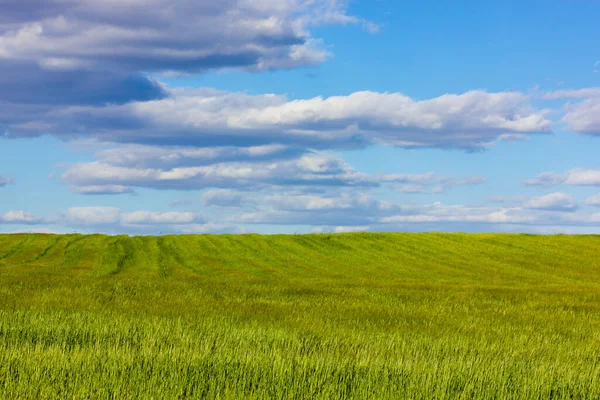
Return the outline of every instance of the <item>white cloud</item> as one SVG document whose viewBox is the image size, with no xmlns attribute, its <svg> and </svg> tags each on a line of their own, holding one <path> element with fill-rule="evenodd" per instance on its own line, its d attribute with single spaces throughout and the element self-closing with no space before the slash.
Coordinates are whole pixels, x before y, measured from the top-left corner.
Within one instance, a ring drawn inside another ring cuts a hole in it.
<svg viewBox="0 0 600 400">
<path fill-rule="evenodd" d="M 8 232 L 4 232 L 2 233 L 17 234 L 24 234 L 22 233 L 31 234 L 63 234 L 70 233 L 64 230 L 47 228 L 43 227 L 28 227 L 30 228 L 25 228 L 15 229 Z"/>
<path fill-rule="evenodd" d="M 257 161 L 273 159 L 283 159 L 300 154 L 300 150 L 278 144 L 244 147 L 205 147 L 161 146 L 139 145 L 132 144 L 115 146 L 115 143 L 99 143 L 94 141 L 80 144 L 83 146 L 102 146 L 110 148 L 98 151 L 95 155 L 97 161 L 117 166 L 142 168 L 163 167 L 179 167 L 205 165 L 228 161 Z"/>
<path fill-rule="evenodd" d="M 600 214 L 566 213 L 553 210 L 536 210 L 519 207 L 486 207 L 456 206 L 448 206 L 441 203 L 435 203 L 428 206 L 416 206 L 410 209 L 404 209 L 404 213 L 382 218 L 380 222 L 386 224 L 410 224 L 428 224 L 442 230 L 449 226 L 461 226 L 475 231 L 482 225 L 504 225 L 543 226 L 547 225 L 568 227 L 569 226 L 585 226 L 600 227 Z"/>
<path fill-rule="evenodd" d="M 585 204 L 588 205 L 593 206 L 600 207 L 600 194 L 598 194 L 588 198 L 585 200 Z"/>
<path fill-rule="evenodd" d="M 69 165 L 62 176 L 62 181 L 72 186 L 72 191 L 82 193 L 117 193 L 130 192 L 136 187 L 178 190 L 185 190 L 211 188 L 259 190 L 269 186 L 306 187 L 376 187 L 384 185 L 391 185 L 401 192 L 420 193 L 441 193 L 458 186 L 476 185 L 486 182 L 486 178 L 478 176 L 462 177 L 443 176 L 432 172 L 424 174 L 398 174 L 366 175 L 355 170 L 337 155 L 326 152 L 300 152 L 275 145 L 229 150 L 224 154 L 220 149 L 206 148 L 169 150 L 154 146 L 143 146 L 142 151 L 128 154 L 120 149 L 103 150 L 95 156 L 99 161 Z M 203 198 L 206 205 L 231 205 L 240 201 L 236 193 L 220 191 L 207 193 Z M 210 154 L 210 158 L 181 157 L 185 153 Z M 221 161 L 221 157 L 231 160 L 232 151 L 235 155 L 232 160 L 244 153 L 242 161 Z M 167 154 L 168 162 L 161 158 L 154 159 L 148 154 Z M 247 153 L 252 153 L 251 158 L 246 158 Z M 139 150 L 139 146 L 132 146 Z"/>
<path fill-rule="evenodd" d="M 568 128 L 578 133 L 593 135 L 600 135 L 600 96 L 599 96 L 574 104 L 570 104 L 566 106 L 566 112 L 561 121 L 566 124 Z"/>
<path fill-rule="evenodd" d="M 572 196 L 562 193 L 554 193 L 546 195 L 540 197 L 536 197 L 526 202 L 524 206 L 525 208 L 543 210 L 566 211 L 575 211 L 577 208 L 577 202 Z"/>
<path fill-rule="evenodd" d="M 204 219 L 194 212 L 169 212 L 165 213 L 144 211 L 136 211 L 129 213 L 121 213 L 120 220 L 122 224 L 152 224 L 156 225 L 161 224 L 190 224 Z"/>
<path fill-rule="evenodd" d="M 532 199 L 519 206 L 503 206 L 499 207 L 459 205 L 447 205 L 439 202 L 426 205 L 402 204 L 379 200 L 354 190 L 346 190 L 337 194 L 334 190 L 320 194 L 302 194 L 298 192 L 284 192 L 269 195 L 253 192 L 239 192 L 243 206 L 219 210 L 208 220 L 194 212 L 123 211 L 113 207 L 86 207 L 72 208 L 53 217 L 46 218 L 22 211 L 9 212 L 0 218 L 0 222 L 7 224 L 20 224 L 43 225 L 65 229 L 84 229 L 89 232 L 126 233 L 236 233 L 256 230 L 265 225 L 312 227 L 314 232 L 393 231 L 500 231 L 548 233 L 553 232 L 600 232 L 600 213 L 589 213 L 577 209 L 573 199 L 566 195 L 556 194 Z M 587 203 L 593 205 L 599 199 L 590 198 Z"/>
<path fill-rule="evenodd" d="M 133 146 L 135 150 L 129 154 L 119 148 L 101 151 L 95 156 L 100 161 L 68 165 L 62 176 L 62 181 L 70 185 L 73 191 L 79 193 L 119 193 L 130 192 L 136 187 L 161 189 L 184 190 L 209 188 L 258 190 L 269 186 L 356 187 L 366 188 L 387 185 L 395 186 L 398 191 L 412 193 L 441 193 L 459 186 L 476 185 L 486 182 L 486 178 L 481 176 L 459 177 L 442 176 L 432 172 L 424 174 L 400 174 L 366 175 L 355 170 L 337 155 L 326 152 L 301 152 L 275 145 L 229 150 L 225 153 L 220 149 L 205 148 L 189 149 L 164 149 L 154 146 Z M 230 192 L 208 192 L 202 199 L 208 205 L 231 205 L 238 202 L 237 194 Z M 228 160 L 234 152 L 234 160 L 243 153 L 243 161 L 221 161 L 221 156 Z M 166 154 L 167 161 L 161 158 L 154 159 L 148 154 Z M 198 158 L 189 156 L 190 153 L 202 155 Z M 210 154 L 210 159 L 203 157 Z M 124 146 L 124 150 L 132 146 Z M 245 157 L 251 152 L 250 158 Z"/>
<path fill-rule="evenodd" d="M 361 19 L 345 14 L 345 2 L 336 0 L 299 1 L 295 0 L 262 1 L 236 0 L 211 1 L 207 0 L 188 1 L 184 0 L 123 0 L 117 1 L 95 0 L 76 1 L 66 0 L 33 0 L 25 2 L 14 2 L 3 7 L 3 15 L 0 27 L 0 54 L 2 58 L 34 61 L 48 70 L 60 70 L 82 68 L 93 68 L 99 70 L 122 69 L 141 71 L 199 72 L 217 68 L 234 68 L 253 69 L 286 68 L 322 62 L 328 53 L 311 38 L 308 28 L 314 24 L 359 23 Z"/>
<path fill-rule="evenodd" d="M 370 226 L 339 226 L 334 228 L 334 232 L 339 233 L 348 233 L 361 232 L 365 232 L 370 230 Z"/>
<path fill-rule="evenodd" d="M 368 226 L 316 226 L 311 228 L 311 233 L 321 234 L 326 233 L 345 233 L 366 232 L 372 228 Z"/>
<path fill-rule="evenodd" d="M 319 153 L 304 154 L 296 159 L 267 162 L 225 162 L 208 165 L 172 168 L 167 170 L 148 168 L 120 167 L 101 162 L 75 164 L 68 167 L 61 177 L 63 181 L 75 187 L 95 185 L 121 185 L 129 187 L 148 187 L 162 189 L 186 189 L 246 187 L 256 189 L 260 186 L 271 185 L 362 186 L 377 186 L 376 182 L 366 175 L 358 173 L 336 156 Z"/>
<path fill-rule="evenodd" d="M 269 94 L 252 96 L 247 94 L 220 92 L 208 89 L 186 91 L 179 89 L 166 99 L 102 106 L 87 106 L 71 107 L 40 115 L 27 114 L 7 127 L 8 136 L 40 135 L 40 128 L 30 129 L 20 123 L 34 119 L 42 119 L 49 128 L 45 132 L 64 138 L 78 137 L 83 134 L 102 140 L 143 144 L 158 143 L 163 145 L 174 144 L 198 147 L 231 146 L 235 147 L 282 146 L 296 146 L 302 148 L 348 148 L 360 146 L 381 145 L 414 148 L 430 147 L 467 149 L 486 148 L 507 135 L 519 135 L 551 132 L 551 123 L 543 112 L 533 109 L 527 96 L 513 92 L 489 93 L 481 91 L 445 95 L 432 99 L 418 101 L 398 93 L 357 92 L 349 95 L 288 101 L 285 97 Z M 198 157 L 183 154 L 184 157 Z"/>
<path fill-rule="evenodd" d="M 541 95 L 541 98 L 545 100 L 573 99 L 584 99 L 596 97 L 600 97 L 600 87 L 591 87 L 589 88 L 576 89 L 564 90 L 559 90 L 545 93 Z"/>
<path fill-rule="evenodd" d="M 0 216 L 0 223 L 11 224 L 29 224 L 33 225 L 36 224 L 42 224 L 48 222 L 48 220 L 35 214 L 25 211 L 19 210 L 17 211 L 10 211 L 6 213 L 2 216 Z"/>
<path fill-rule="evenodd" d="M 69 209 L 57 219 L 61 222 L 70 225 L 120 225 L 124 226 L 131 225 L 152 225 L 175 224 L 188 224 L 204 220 L 198 214 L 191 212 L 165 212 L 167 213 L 144 211 L 124 212 L 117 208 L 113 207 L 75 207 Z"/>
<path fill-rule="evenodd" d="M 118 208 L 112 207 L 74 207 L 69 209 L 63 214 L 62 218 L 66 223 L 76 225 L 93 225 L 116 224 L 119 220 L 121 212 Z"/>
<path fill-rule="evenodd" d="M 74 193 L 88 195 L 93 195 L 116 194 L 132 194 L 135 192 L 130 188 L 125 186 L 119 185 L 92 185 L 88 186 L 76 186 L 71 188 Z"/>
<path fill-rule="evenodd" d="M 600 186 L 600 170 L 594 169 L 586 169 L 581 168 L 577 169 L 573 169 L 563 173 L 545 172 L 532 179 L 525 180 L 523 183 L 531 186 L 546 186 L 544 187 L 560 185 L 585 186 Z"/>
<path fill-rule="evenodd" d="M 481 184 L 487 181 L 486 177 L 474 176 L 462 178 L 454 177 L 442 176 L 432 172 L 424 174 L 389 174 L 383 175 L 378 179 L 382 182 L 391 182 L 398 183 L 396 190 L 403 193 L 428 194 L 437 194 L 446 192 L 449 189 L 460 186 L 468 186 Z"/>
<path fill-rule="evenodd" d="M 214 234 L 223 233 L 243 233 L 243 230 L 238 227 L 239 226 L 229 224 L 209 223 L 203 224 L 197 224 L 177 225 L 173 227 L 174 231 L 179 233 L 188 234 L 205 234 L 210 233 Z"/>
</svg>

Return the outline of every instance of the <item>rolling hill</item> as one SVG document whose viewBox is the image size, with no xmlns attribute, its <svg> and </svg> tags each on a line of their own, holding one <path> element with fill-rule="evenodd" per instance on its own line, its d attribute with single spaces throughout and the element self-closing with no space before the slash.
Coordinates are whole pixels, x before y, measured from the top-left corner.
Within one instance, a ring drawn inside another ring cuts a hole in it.
<svg viewBox="0 0 600 400">
<path fill-rule="evenodd" d="M 0 398 L 304 398 L 600 398 L 600 236 L 538 236 L 534 235 L 361 233 L 337 235 L 218 235 L 143 237 L 88 235 L 0 235 Z"/>
</svg>

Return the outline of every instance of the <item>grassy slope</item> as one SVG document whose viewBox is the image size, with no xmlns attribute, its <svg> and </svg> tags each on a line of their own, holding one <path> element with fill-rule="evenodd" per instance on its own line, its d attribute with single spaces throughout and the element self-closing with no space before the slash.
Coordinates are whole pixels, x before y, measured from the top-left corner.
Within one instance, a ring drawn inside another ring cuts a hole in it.
<svg viewBox="0 0 600 400">
<path fill-rule="evenodd" d="M 200 236 L 134 237 L 23 235 L 0 235 L 0 398 L 174 398 L 178 397 L 239 398 L 395 398 L 483 397 L 488 398 L 600 398 L 600 236 L 465 235 L 461 234 L 350 234 L 294 236 Z"/>
</svg>

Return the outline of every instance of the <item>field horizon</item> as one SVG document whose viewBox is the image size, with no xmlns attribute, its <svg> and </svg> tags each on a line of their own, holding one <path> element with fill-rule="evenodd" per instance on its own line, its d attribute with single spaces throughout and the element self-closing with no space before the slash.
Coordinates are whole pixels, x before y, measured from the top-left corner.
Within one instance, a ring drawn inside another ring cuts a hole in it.
<svg viewBox="0 0 600 400">
<path fill-rule="evenodd" d="M 568 398 L 596 399 L 600 397 L 600 254 L 600 235 L 467 234 L 463 233 L 347 233 L 299 235 L 168 235 L 164 236 L 16 234 L 0 235 L 0 398 L 274 398 L 297 399 L 326 398 Z"/>
</svg>

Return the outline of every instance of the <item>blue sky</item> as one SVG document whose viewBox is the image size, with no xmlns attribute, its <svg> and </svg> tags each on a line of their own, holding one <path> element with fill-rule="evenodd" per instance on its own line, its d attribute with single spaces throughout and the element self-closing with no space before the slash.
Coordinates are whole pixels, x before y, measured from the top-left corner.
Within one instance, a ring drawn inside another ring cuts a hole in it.
<svg viewBox="0 0 600 400">
<path fill-rule="evenodd" d="M 596 50 L 600 34 L 600 3 L 593 1 L 422 2 L 317 0 L 209 1 L 124 0 L 120 2 L 33 0 L 28 5 L 13 1 L 0 6 L 0 145 L 0 231 L 98 232 L 130 234 L 252 232 L 268 233 L 372 231 L 493 231 L 551 233 L 600 233 L 600 51 Z"/>
</svg>

